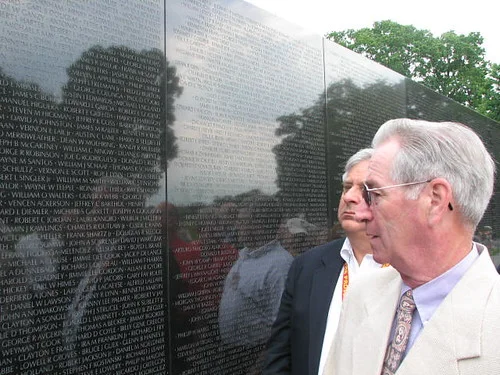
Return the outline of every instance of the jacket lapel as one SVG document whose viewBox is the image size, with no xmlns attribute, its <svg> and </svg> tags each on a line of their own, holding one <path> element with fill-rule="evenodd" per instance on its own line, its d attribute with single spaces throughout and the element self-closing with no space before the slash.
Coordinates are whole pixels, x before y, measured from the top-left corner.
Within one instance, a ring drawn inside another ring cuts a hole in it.
<svg viewBox="0 0 500 375">
<path fill-rule="evenodd" d="M 454 333 L 457 327 L 455 327 L 456 322 L 453 316 L 453 308 L 450 303 L 443 304 L 423 329 L 398 369 L 398 375 L 445 374 L 458 374 L 456 355 L 456 350 L 454 346 Z"/>
<path fill-rule="evenodd" d="M 483 327 L 483 313 L 492 288 L 498 276 L 486 250 L 480 256 L 469 270 L 445 299 L 434 315 L 425 326 L 398 370 L 398 375 L 437 374 L 459 374 L 459 360 L 476 358 L 481 355 L 481 338 Z"/>
<path fill-rule="evenodd" d="M 340 250 L 344 241 L 338 241 L 338 246 L 332 247 L 331 252 L 322 258 L 322 265 L 315 270 L 312 281 L 311 291 L 309 305 L 310 306 L 309 317 L 310 336 L 309 337 L 309 370 L 311 374 L 318 374 L 319 363 L 323 342 L 328 314 L 335 287 L 344 262 L 340 256 Z"/>
<path fill-rule="evenodd" d="M 388 342 L 396 308 L 399 300 L 402 282 L 397 271 L 392 268 L 379 272 L 388 272 L 385 276 L 373 280 L 380 286 L 373 295 L 366 296 L 364 304 L 364 309 L 363 313 L 364 317 L 361 322 L 355 338 L 353 338 L 352 369 L 352 374 L 373 375 L 379 375 L 381 370 Z"/>
</svg>

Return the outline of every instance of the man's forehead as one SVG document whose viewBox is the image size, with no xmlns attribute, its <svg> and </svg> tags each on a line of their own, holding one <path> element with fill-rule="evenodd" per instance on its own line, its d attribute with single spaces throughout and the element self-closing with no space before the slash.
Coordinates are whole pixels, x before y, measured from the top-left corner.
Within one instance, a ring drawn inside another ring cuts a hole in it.
<svg viewBox="0 0 500 375">
<path fill-rule="evenodd" d="M 386 142 L 379 146 L 375 148 L 372 157 L 369 162 L 367 175 L 366 180 L 367 183 L 373 182 L 378 179 L 385 178 L 389 177 L 390 170 L 393 161 L 400 147 L 396 140 Z"/>
<path fill-rule="evenodd" d="M 345 181 L 354 181 L 352 180 L 357 179 L 360 177 L 363 181 L 366 176 L 369 164 L 369 160 L 362 160 L 351 168 L 348 172 Z"/>
</svg>

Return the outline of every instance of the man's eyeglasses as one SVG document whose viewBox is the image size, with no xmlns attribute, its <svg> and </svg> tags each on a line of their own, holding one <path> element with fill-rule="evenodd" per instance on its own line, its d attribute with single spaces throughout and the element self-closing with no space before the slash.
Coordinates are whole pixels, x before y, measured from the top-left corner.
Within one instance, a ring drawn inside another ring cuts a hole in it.
<svg viewBox="0 0 500 375">
<path fill-rule="evenodd" d="M 373 201 L 373 200 L 371 192 L 376 191 L 393 188 L 420 184 L 427 183 L 428 183 L 433 180 L 431 178 L 430 180 L 414 182 L 399 184 L 375 188 L 368 188 L 368 187 L 365 182 L 364 184 L 362 193 L 363 198 L 370 207 Z"/>
</svg>

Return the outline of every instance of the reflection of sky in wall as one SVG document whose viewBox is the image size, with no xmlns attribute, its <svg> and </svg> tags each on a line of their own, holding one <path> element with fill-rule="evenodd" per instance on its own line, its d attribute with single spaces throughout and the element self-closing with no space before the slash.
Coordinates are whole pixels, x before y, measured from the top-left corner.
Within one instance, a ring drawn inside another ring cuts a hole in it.
<svg viewBox="0 0 500 375">
<path fill-rule="evenodd" d="M 31 81 L 37 83 L 47 92 L 57 97 L 61 96 L 61 89 L 67 80 L 66 70 L 86 50 L 96 45 L 107 47 L 115 45 L 124 45 L 138 51 L 155 48 L 162 49 L 163 43 L 163 0 L 87 0 L 83 1 L 73 0 L 35 0 L 31 1 L 21 0 L 1 0 L 0 5 L 0 68 L 7 74 L 19 80 Z"/>
<path fill-rule="evenodd" d="M 232 195 L 257 188 L 267 193 L 276 193 L 276 160 L 271 148 L 282 140 L 274 135 L 278 123 L 276 117 L 297 112 L 314 104 L 324 89 L 322 65 L 321 38 L 242 1 L 232 0 L 216 3 L 205 0 L 168 0 L 167 5 L 167 58 L 177 69 L 184 91 L 176 101 L 176 122 L 174 127 L 179 147 L 178 157 L 170 163 L 168 174 L 169 199 L 176 203 L 212 200 L 215 196 Z M 139 51 L 163 46 L 164 13 L 162 0 L 39 0 L 35 1 L 5 0 L 0 2 L 0 68 L 15 79 L 36 82 L 42 89 L 58 98 L 67 79 L 66 69 L 86 50 L 96 45 L 106 46 L 123 45 Z M 344 61 L 336 66 L 358 65 Z M 327 76 L 327 83 L 331 83 L 335 76 Z M 359 55 L 352 54 L 352 59 L 360 59 Z M 220 113 L 228 117 L 226 123 Z M 201 120 L 201 116 L 212 120 Z"/>
<path fill-rule="evenodd" d="M 113 46 L 124 46 L 138 51 L 156 49 L 163 50 L 164 34 L 164 0 L 32 0 L 0 0 L 0 67 L 4 73 L 18 80 L 36 83 L 47 93 L 59 99 L 68 78 L 66 72 L 70 65 L 80 58 L 82 53 L 94 46 L 99 45 L 105 48 Z M 156 203 L 165 199 L 165 189 L 161 189 L 154 199 Z"/>
<path fill-rule="evenodd" d="M 325 39 L 325 72 L 327 85 L 331 84 L 346 78 L 352 79 L 353 84 L 362 87 L 374 84 L 382 80 L 388 85 L 393 85 L 398 84 L 405 78 L 401 74 L 397 73 L 382 65 L 366 58 L 344 47 Z"/>
<path fill-rule="evenodd" d="M 275 17 L 245 2 L 231 0 L 221 3 L 202 1 L 183 2 L 175 1 L 167 2 L 167 56 L 171 64 L 175 66 L 184 90 L 182 96 L 175 101 L 176 122 L 174 128 L 178 140 L 179 156 L 170 163 L 167 182 L 169 200 L 176 204 L 183 204 L 200 201 L 208 202 L 217 196 L 233 195 L 255 189 L 271 194 L 276 192 L 276 160 L 271 148 L 282 140 L 274 135 L 278 124 L 277 117 L 297 112 L 314 104 L 324 89 L 322 66 L 321 37 L 303 34 L 299 28 Z"/>
</svg>

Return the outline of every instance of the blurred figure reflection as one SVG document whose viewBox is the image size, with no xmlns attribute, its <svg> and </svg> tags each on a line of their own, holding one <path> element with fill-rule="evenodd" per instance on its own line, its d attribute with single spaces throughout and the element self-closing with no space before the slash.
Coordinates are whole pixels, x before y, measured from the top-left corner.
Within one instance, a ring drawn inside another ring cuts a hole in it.
<svg viewBox="0 0 500 375">
<path fill-rule="evenodd" d="M 477 242 L 481 243 L 487 247 L 491 252 L 494 248 L 492 232 L 492 227 L 487 225 L 486 225 L 477 230 L 476 234 L 474 236 L 474 241 Z"/>
<path fill-rule="evenodd" d="M 192 311 L 186 309 L 183 303 L 185 296 L 189 295 L 187 284 L 183 279 L 179 264 L 173 252 L 174 246 L 178 246 L 182 248 L 188 247 L 189 243 L 181 239 L 177 232 L 179 224 L 179 219 L 177 209 L 170 203 L 163 201 L 154 210 L 159 213 L 159 218 L 161 222 L 161 242 L 163 257 L 168 262 L 168 277 L 169 279 L 167 288 L 169 293 L 167 308 L 170 308 L 171 320 L 168 329 L 171 335 L 172 342 L 175 347 L 179 347 L 185 345 L 191 345 L 193 341 L 193 337 L 183 335 L 183 332 L 190 332 L 192 327 L 191 319 L 193 315 Z M 171 363 L 173 373 L 181 373 L 189 368 L 189 365 L 185 358 L 179 355 L 178 351 L 172 352 Z"/>
<path fill-rule="evenodd" d="M 158 207 L 160 210 L 164 218 L 162 221 L 163 225 L 166 223 L 166 228 L 168 243 L 168 249 L 173 255 L 179 265 L 180 275 L 172 275 L 177 279 L 181 278 L 186 285 L 189 291 L 194 291 L 200 288 L 200 284 L 196 283 L 192 274 L 191 270 L 194 264 L 198 263 L 201 255 L 199 246 L 195 246 L 192 242 L 185 239 L 186 236 L 180 228 L 179 222 L 180 216 L 178 209 L 171 202 L 164 202 Z M 163 227 L 163 232 L 165 232 L 165 227 Z"/>
<path fill-rule="evenodd" d="M 295 217 L 285 221 L 280 227 L 278 238 L 285 249 L 294 257 L 303 253 L 318 244 L 320 236 L 320 229 L 315 225 L 308 222 L 303 217 Z"/>
<path fill-rule="evenodd" d="M 263 350 L 270 333 L 272 324 L 276 316 L 284 286 L 287 273 L 293 258 L 281 245 L 276 237 L 281 218 L 280 210 L 277 202 L 273 197 L 262 195 L 257 195 L 248 198 L 243 201 L 239 210 L 237 223 L 238 239 L 245 247 L 240 250 L 238 259 L 229 272 L 224 283 L 224 288 L 219 310 L 219 327 L 224 350 L 227 356 L 234 358 L 234 362 L 227 363 L 228 366 L 237 363 L 241 373 L 256 374 L 260 372 Z"/>
</svg>

